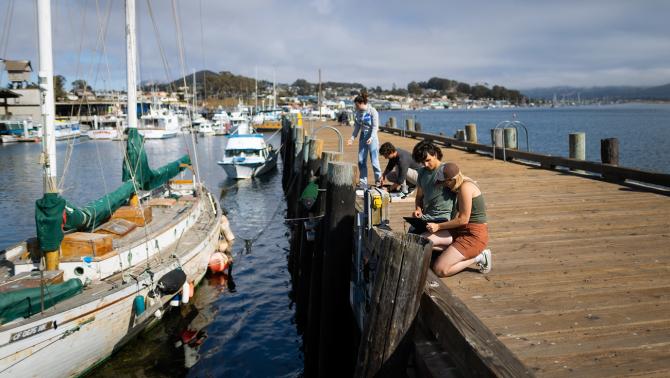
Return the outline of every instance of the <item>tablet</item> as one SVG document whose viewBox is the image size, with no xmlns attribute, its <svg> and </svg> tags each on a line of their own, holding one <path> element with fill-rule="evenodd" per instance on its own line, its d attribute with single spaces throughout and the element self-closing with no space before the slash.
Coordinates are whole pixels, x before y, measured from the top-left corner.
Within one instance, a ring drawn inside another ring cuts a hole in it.
<svg viewBox="0 0 670 378">
<path fill-rule="evenodd" d="M 412 226 L 410 233 L 421 234 L 427 231 L 426 227 L 427 223 L 441 223 L 447 221 L 447 219 L 439 219 L 427 220 L 422 218 L 408 217 L 403 217 L 404 220 Z"/>
</svg>

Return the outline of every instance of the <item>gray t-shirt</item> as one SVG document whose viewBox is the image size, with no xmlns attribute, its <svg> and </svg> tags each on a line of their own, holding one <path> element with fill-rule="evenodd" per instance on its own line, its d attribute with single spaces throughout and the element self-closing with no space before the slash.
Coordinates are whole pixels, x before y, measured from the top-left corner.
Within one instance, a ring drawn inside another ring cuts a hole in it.
<svg viewBox="0 0 670 378">
<path fill-rule="evenodd" d="M 421 188 L 423 195 L 422 208 L 423 216 L 422 218 L 427 220 L 440 219 L 450 220 L 456 196 L 451 190 L 445 189 L 443 181 L 436 181 L 435 177 L 437 172 L 442 169 L 442 164 L 438 168 L 432 171 L 424 167 L 417 169 L 418 173 L 417 186 Z"/>
</svg>

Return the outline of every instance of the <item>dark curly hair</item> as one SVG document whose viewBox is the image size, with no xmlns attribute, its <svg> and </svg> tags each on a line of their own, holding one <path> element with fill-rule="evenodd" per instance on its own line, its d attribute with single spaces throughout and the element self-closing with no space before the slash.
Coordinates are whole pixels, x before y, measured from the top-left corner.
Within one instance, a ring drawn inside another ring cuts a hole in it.
<svg viewBox="0 0 670 378">
<path fill-rule="evenodd" d="M 396 150 L 395 146 L 391 143 L 390 142 L 386 142 L 382 144 L 379 149 L 379 153 L 383 156 L 387 156 L 392 153 L 396 151 Z"/>
<path fill-rule="evenodd" d="M 442 160 L 442 154 L 441 149 L 431 142 L 429 141 L 421 141 L 414 147 L 412 153 L 412 157 L 417 163 L 421 163 L 425 161 L 428 154 L 435 156 L 438 160 Z"/>
</svg>

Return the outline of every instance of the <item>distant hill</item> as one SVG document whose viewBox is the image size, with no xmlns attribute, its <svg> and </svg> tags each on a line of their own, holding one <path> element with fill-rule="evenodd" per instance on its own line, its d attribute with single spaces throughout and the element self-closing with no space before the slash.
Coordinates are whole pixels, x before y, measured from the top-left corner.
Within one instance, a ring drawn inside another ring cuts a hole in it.
<svg viewBox="0 0 670 378">
<path fill-rule="evenodd" d="M 670 100 L 670 84 L 650 87 L 628 86 L 581 87 L 562 86 L 522 90 L 522 93 L 529 98 L 551 100 L 556 95 L 557 99 L 572 99 L 576 100 L 578 97 L 582 100 L 604 99 L 613 100 Z"/>
</svg>

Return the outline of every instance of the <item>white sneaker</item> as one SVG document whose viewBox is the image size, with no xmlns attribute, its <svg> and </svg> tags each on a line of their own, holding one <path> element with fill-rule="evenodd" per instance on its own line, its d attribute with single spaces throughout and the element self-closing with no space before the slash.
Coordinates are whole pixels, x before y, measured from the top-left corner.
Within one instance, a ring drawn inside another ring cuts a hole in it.
<svg viewBox="0 0 670 378">
<path fill-rule="evenodd" d="M 492 254 L 490 249 L 485 249 L 485 250 L 481 252 L 482 258 L 482 260 L 478 263 L 477 264 L 479 268 L 480 272 L 485 274 L 490 272 L 492 267 Z"/>
</svg>

